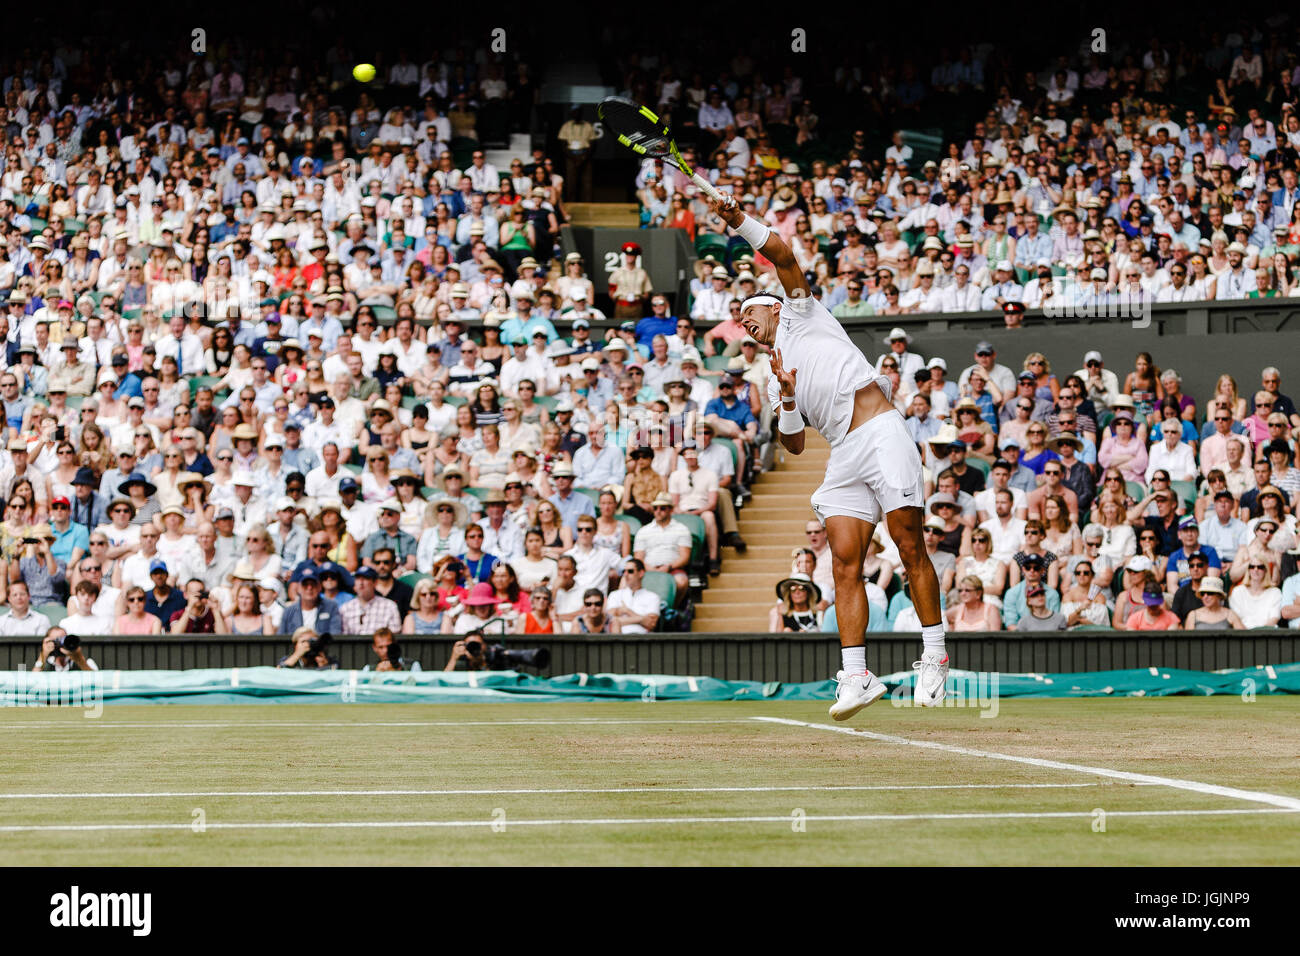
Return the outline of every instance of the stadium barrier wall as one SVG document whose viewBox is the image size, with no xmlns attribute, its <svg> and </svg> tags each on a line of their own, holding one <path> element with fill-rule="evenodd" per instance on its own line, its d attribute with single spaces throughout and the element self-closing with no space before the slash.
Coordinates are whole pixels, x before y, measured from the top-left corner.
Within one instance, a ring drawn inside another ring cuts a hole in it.
<svg viewBox="0 0 1300 956">
<path fill-rule="evenodd" d="M 1145 633 L 1088 629 L 1055 635 L 1013 632 L 949 634 L 954 665 L 973 671 L 1011 673 L 1086 672 L 1158 667 L 1208 671 L 1300 662 L 1300 630 Z M 704 675 L 723 680 L 805 682 L 826 680 L 840 668 L 838 642 L 829 634 L 652 634 L 648 635 L 602 635 L 510 636 L 511 648 L 545 647 L 552 654 L 545 675 L 584 673 Z M 171 670 L 271 666 L 292 651 L 288 636 L 171 635 L 156 637 L 86 637 L 85 650 L 102 670 Z M 878 674 L 910 671 L 921 646 L 915 634 L 871 634 L 868 646 L 868 665 Z M 449 658 L 455 637 L 399 635 L 403 656 L 429 670 L 441 670 Z M 41 647 L 36 638 L 1 636 L 0 671 L 31 670 Z M 376 663 L 369 635 L 336 638 L 329 651 L 345 670 Z"/>
<path fill-rule="evenodd" d="M 635 701 L 645 703 L 676 701 L 829 700 L 835 696 L 833 680 L 800 683 L 721 680 L 711 677 L 574 673 L 545 679 L 513 671 L 465 673 L 365 673 L 354 670 L 282 670 L 264 667 L 175 671 L 110 671 L 51 674 L 0 673 L 0 708 L 61 706 L 84 709 L 88 718 L 102 715 L 104 704 L 375 703 L 422 703 Z M 1252 701 L 1257 695 L 1300 693 L 1300 663 L 1213 672 L 1152 668 L 1077 674 L 1000 674 L 965 670 L 951 672 L 945 706 L 980 708 L 982 717 L 996 717 L 1001 698 L 1144 697 L 1229 695 Z M 914 671 L 881 676 L 890 689 L 891 704 L 910 705 Z"/>
</svg>

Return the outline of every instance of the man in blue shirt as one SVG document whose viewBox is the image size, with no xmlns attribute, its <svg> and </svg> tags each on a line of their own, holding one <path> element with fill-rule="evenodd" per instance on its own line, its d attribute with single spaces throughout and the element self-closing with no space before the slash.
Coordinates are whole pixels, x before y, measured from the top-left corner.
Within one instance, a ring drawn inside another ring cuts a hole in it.
<svg viewBox="0 0 1300 956">
<path fill-rule="evenodd" d="M 662 334 L 666 338 L 675 334 L 677 318 L 668 313 L 667 301 L 664 295 L 657 294 L 652 297 L 651 306 L 652 311 L 651 315 L 643 318 L 636 323 L 635 332 L 638 345 L 650 350 L 655 335 Z"/>
<path fill-rule="evenodd" d="M 736 389 L 741 380 L 741 375 L 729 372 L 722 377 L 717 386 L 717 396 L 705 406 L 705 419 L 713 425 L 717 435 L 742 442 L 747 448 L 757 437 L 758 423 L 748 403 L 739 401 L 736 397 Z"/>
<path fill-rule="evenodd" d="M 572 529 L 576 529 L 576 521 L 581 515 L 595 517 L 595 508 L 591 500 L 587 495 L 574 493 L 574 471 L 569 463 L 561 461 L 553 466 L 551 477 L 557 491 L 548 500 L 556 507 L 564 524 Z"/>
<path fill-rule="evenodd" d="M 588 433 L 588 441 L 574 453 L 572 468 L 578 487 L 599 489 L 612 484 L 622 484 L 625 474 L 626 466 L 623 452 L 617 447 L 607 443 L 607 434 L 599 422 L 593 422 Z"/>
<path fill-rule="evenodd" d="M 1045 588 L 1046 605 L 1049 610 L 1054 612 L 1060 610 L 1060 596 L 1057 590 L 1046 586 L 1043 581 L 1046 568 L 1042 556 L 1031 554 L 1025 558 L 1022 565 L 1023 579 L 1017 584 L 1007 590 L 1003 598 L 1003 624 L 1009 630 L 1014 630 L 1020 619 L 1028 615 L 1029 610 L 1026 598 L 1026 591 L 1029 586 L 1033 585 Z"/>
<path fill-rule="evenodd" d="M 71 523 L 71 504 L 68 498 L 60 496 L 51 500 L 50 505 L 51 526 L 55 536 L 51 551 L 56 559 L 68 566 L 74 565 L 89 548 L 89 532 L 84 525 Z"/>
<path fill-rule="evenodd" d="M 1199 526 L 1194 516 L 1188 515 L 1181 520 L 1178 529 L 1178 537 L 1182 545 L 1170 555 L 1167 564 L 1167 589 L 1175 592 L 1190 580 L 1188 562 L 1191 557 L 1198 554 L 1207 560 L 1209 569 L 1222 570 L 1222 562 L 1216 549 L 1199 541 Z"/>
</svg>

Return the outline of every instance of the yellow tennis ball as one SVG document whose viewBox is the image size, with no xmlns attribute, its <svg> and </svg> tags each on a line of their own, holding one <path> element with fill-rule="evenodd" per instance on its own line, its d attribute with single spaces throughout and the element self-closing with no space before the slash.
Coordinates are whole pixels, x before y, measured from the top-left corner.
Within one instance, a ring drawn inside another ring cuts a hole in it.
<svg viewBox="0 0 1300 956">
<path fill-rule="evenodd" d="M 372 64 L 364 63 L 354 66 L 353 75 L 356 80 L 363 83 L 367 83 L 373 80 L 376 75 L 376 68 Z"/>
</svg>

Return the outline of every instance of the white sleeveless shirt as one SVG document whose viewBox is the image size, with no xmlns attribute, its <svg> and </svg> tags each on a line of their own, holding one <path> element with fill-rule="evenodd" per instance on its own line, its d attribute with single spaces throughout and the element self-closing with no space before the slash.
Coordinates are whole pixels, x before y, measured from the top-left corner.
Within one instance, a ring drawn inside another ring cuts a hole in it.
<svg viewBox="0 0 1300 956">
<path fill-rule="evenodd" d="M 855 392 L 875 381 L 888 400 L 893 387 L 887 377 L 877 375 L 863 353 L 851 340 L 837 319 L 817 300 L 811 296 L 796 298 L 784 296 L 773 348 L 781 350 L 784 369 L 797 371 L 795 404 L 810 425 L 825 437 L 832 448 L 843 440 L 848 432 L 853 413 Z M 775 415 L 780 413 L 780 384 L 775 376 L 770 376 L 767 384 L 768 396 Z"/>
</svg>

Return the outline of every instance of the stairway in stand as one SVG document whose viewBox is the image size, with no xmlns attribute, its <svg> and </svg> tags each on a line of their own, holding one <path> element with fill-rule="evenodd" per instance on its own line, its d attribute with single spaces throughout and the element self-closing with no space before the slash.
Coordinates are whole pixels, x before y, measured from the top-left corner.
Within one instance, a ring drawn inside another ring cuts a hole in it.
<svg viewBox="0 0 1300 956">
<path fill-rule="evenodd" d="M 805 524 L 813 516 L 809 500 L 825 476 L 830 447 L 818 433 L 808 428 L 804 453 L 796 456 L 777 448 L 778 462 L 775 469 L 761 476 L 753 485 L 750 503 L 738 513 L 739 530 L 749 547 L 744 555 L 724 547 L 722 575 L 710 579 L 710 585 L 697 605 L 692 630 L 696 632 L 768 632 L 768 612 L 775 602 L 775 584 L 790 575 L 791 550 L 805 542 Z"/>
</svg>

